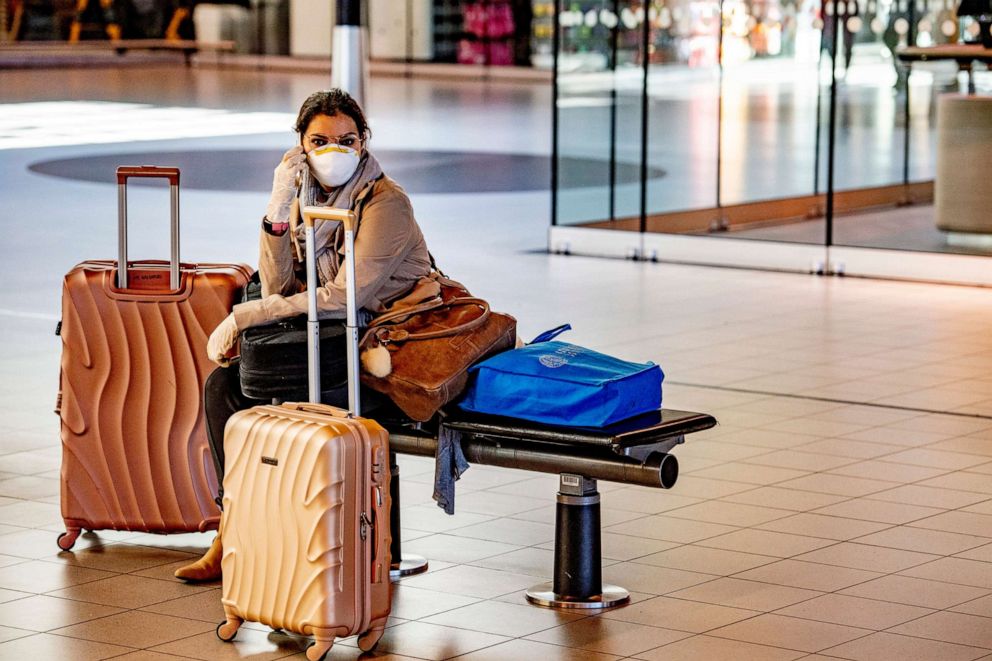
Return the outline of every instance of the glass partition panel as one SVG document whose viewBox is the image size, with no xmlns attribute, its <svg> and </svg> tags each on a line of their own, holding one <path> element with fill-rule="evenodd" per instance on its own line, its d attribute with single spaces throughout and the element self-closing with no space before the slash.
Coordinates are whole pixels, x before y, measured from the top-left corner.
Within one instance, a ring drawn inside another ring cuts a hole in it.
<svg viewBox="0 0 992 661">
<path fill-rule="evenodd" d="M 638 39 L 637 2 L 610 0 L 569 0 L 559 11 L 556 89 L 556 225 L 593 224 L 597 226 L 627 217 L 627 230 L 640 228 L 628 217 L 640 213 L 629 191 L 639 189 L 641 136 L 640 127 L 640 43 Z"/>
</svg>

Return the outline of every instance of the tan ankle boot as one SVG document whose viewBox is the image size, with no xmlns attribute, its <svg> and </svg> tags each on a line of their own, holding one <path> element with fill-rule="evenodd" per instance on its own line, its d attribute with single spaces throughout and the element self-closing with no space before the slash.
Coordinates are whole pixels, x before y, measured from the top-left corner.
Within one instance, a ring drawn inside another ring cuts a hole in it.
<svg viewBox="0 0 992 661">
<path fill-rule="evenodd" d="M 205 554 L 197 561 L 176 570 L 174 574 L 176 578 L 191 582 L 199 582 L 219 580 L 222 574 L 221 563 L 223 552 L 220 534 L 218 534 Z"/>
</svg>

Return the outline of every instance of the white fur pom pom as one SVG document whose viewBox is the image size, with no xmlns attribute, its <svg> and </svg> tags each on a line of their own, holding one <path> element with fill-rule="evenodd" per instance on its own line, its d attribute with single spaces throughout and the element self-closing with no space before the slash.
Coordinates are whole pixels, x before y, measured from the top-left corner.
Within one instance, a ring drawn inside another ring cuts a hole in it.
<svg viewBox="0 0 992 661">
<path fill-rule="evenodd" d="M 389 352 L 384 345 L 378 345 L 361 353 L 361 359 L 362 365 L 366 372 L 377 378 L 384 378 L 391 373 L 391 357 Z"/>
</svg>

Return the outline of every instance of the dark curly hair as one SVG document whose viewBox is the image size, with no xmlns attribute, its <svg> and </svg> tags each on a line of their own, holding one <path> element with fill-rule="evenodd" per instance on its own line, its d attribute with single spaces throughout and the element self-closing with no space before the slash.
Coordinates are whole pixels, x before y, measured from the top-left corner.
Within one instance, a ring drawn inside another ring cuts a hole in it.
<svg viewBox="0 0 992 661">
<path fill-rule="evenodd" d="M 339 114 L 346 115 L 354 121 L 357 127 L 360 138 L 365 141 L 371 134 L 366 118 L 361 108 L 354 98 L 342 89 L 334 88 L 313 93 L 303 102 L 294 126 L 295 130 L 302 136 L 315 116 L 321 114 L 332 116 Z"/>
</svg>

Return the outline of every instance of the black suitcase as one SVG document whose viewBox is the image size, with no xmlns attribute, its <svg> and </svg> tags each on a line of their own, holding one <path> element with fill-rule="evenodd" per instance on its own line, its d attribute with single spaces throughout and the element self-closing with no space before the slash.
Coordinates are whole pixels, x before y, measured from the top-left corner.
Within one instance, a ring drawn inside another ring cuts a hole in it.
<svg viewBox="0 0 992 661">
<path fill-rule="evenodd" d="M 280 399 L 305 399 L 308 387 L 306 315 L 249 328 L 242 332 L 239 372 L 243 392 L 248 397 L 261 400 Z M 320 336 L 321 392 L 338 391 L 347 385 L 346 338 L 343 320 L 321 321 Z"/>
</svg>

